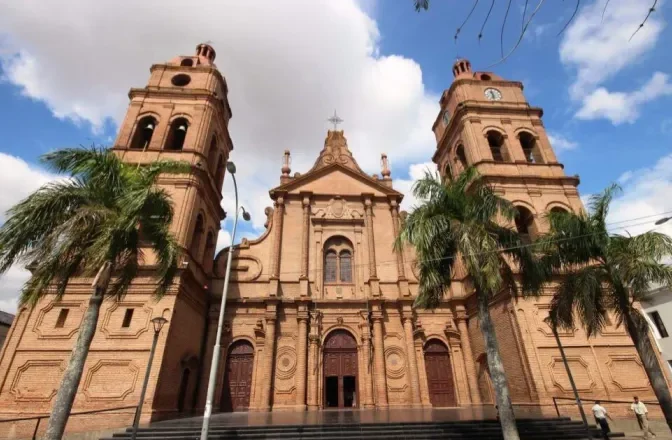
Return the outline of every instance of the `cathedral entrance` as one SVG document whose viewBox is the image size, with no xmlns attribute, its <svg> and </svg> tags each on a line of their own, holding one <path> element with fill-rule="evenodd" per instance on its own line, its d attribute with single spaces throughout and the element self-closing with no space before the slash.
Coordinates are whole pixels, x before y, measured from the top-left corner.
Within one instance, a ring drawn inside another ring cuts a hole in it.
<svg viewBox="0 0 672 440">
<path fill-rule="evenodd" d="M 249 342 L 241 340 L 236 342 L 230 347 L 226 365 L 224 385 L 220 407 L 224 411 L 245 411 L 249 408 L 250 402 L 252 376 L 254 360 L 254 348 Z"/>
<path fill-rule="evenodd" d="M 444 343 L 436 339 L 432 339 L 425 344 L 424 354 L 430 401 L 434 407 L 451 407 L 456 406 L 456 400 L 452 368 L 448 349 Z"/>
<path fill-rule="evenodd" d="M 348 332 L 344 330 L 336 330 L 328 335 L 324 345 L 324 380 L 323 384 L 324 392 L 324 408 L 355 408 L 360 405 L 357 398 L 358 390 L 357 372 L 358 368 L 357 357 L 357 344 L 355 338 Z"/>
</svg>

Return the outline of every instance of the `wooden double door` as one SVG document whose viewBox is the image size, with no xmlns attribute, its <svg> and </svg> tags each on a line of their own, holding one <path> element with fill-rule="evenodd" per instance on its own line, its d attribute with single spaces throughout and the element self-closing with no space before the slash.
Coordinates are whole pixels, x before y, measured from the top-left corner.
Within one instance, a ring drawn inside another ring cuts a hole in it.
<svg viewBox="0 0 672 440">
<path fill-rule="evenodd" d="M 425 346 L 424 355 L 427 379 L 430 398 L 433 407 L 452 407 L 456 406 L 456 398 L 453 373 L 448 348 L 444 343 L 435 339 L 431 339 Z"/>
<path fill-rule="evenodd" d="M 250 405 L 250 401 L 252 376 L 254 365 L 254 350 L 251 344 L 246 341 L 238 341 L 231 346 L 227 358 L 225 374 L 224 387 L 222 395 L 221 407 L 222 411 L 246 411 Z"/>
<path fill-rule="evenodd" d="M 348 331 L 338 330 L 331 333 L 325 342 L 323 355 L 324 377 L 323 385 L 324 395 L 324 408 L 355 408 L 359 406 L 358 397 L 358 386 L 357 373 L 358 369 L 357 354 L 357 344 L 354 338 Z"/>
</svg>

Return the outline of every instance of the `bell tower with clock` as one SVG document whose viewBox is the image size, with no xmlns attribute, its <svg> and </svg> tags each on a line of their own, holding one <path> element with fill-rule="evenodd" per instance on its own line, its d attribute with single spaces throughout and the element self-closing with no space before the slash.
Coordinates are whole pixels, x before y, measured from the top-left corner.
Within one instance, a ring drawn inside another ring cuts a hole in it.
<svg viewBox="0 0 672 440">
<path fill-rule="evenodd" d="M 579 181 L 577 177 L 565 175 L 563 165 L 558 161 L 542 122 L 543 109 L 529 105 L 523 93 L 523 83 L 506 80 L 491 72 L 472 72 L 470 62 L 461 58 L 453 66 L 454 81 L 442 95 L 440 102 L 441 110 L 433 126 L 437 142 L 437 148 L 433 158 L 444 178 L 452 179 L 468 166 L 473 166 L 506 198 L 513 202 L 521 214 L 517 225 L 524 233 L 533 235 L 544 230 L 543 214 L 552 209 L 581 210 L 582 206 L 577 189 Z"/>
<path fill-rule="evenodd" d="M 524 239 L 531 240 L 548 228 L 545 213 L 558 210 L 579 212 L 583 208 L 577 189 L 579 177 L 565 175 L 563 165 L 559 163 L 542 122 L 543 109 L 529 105 L 524 95 L 522 83 L 505 79 L 491 72 L 473 72 L 469 60 L 459 58 L 453 66 L 453 82 L 440 98 L 440 111 L 432 127 L 437 141 L 437 148 L 433 157 L 443 179 L 453 179 L 469 166 L 475 167 L 500 196 L 511 201 L 518 211 L 515 226 Z M 530 322 L 542 322 L 548 311 L 549 295 L 533 300 L 520 300 L 516 302 L 504 293 L 494 299 L 491 310 L 513 399 L 517 401 L 540 402 L 551 398 L 542 379 L 547 375 L 535 354 L 539 348 L 539 336 L 524 338 Z M 468 323 L 461 328 L 467 330 L 473 345 L 473 360 L 479 380 L 485 357 L 482 340 L 476 319 L 468 319 L 475 314 L 475 298 L 465 277 L 458 272 L 447 297 L 450 304 Z"/>
</svg>

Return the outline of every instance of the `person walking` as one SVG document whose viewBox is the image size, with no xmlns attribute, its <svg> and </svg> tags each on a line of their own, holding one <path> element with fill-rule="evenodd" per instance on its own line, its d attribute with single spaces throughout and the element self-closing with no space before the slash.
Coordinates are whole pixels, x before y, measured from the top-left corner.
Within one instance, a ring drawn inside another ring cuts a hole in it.
<svg viewBox="0 0 672 440">
<path fill-rule="evenodd" d="M 596 420 L 600 427 L 604 438 L 606 440 L 609 438 L 610 429 L 607 417 L 613 421 L 605 408 L 601 405 L 599 400 L 597 400 L 592 408 L 592 411 Z"/>
<path fill-rule="evenodd" d="M 644 433 L 645 438 L 650 438 L 649 435 L 650 434 L 656 437 L 656 435 L 651 429 L 649 425 L 648 416 L 648 411 L 644 403 L 640 401 L 637 396 L 634 396 L 634 400 L 631 405 L 631 409 L 636 416 L 640 428 Z"/>
</svg>

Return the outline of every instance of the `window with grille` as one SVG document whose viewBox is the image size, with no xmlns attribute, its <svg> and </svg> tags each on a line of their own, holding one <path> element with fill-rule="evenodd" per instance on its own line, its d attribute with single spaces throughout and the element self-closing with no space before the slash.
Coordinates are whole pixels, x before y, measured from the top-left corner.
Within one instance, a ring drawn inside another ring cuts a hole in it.
<svg viewBox="0 0 672 440">
<path fill-rule="evenodd" d="M 349 240 L 343 237 L 331 237 L 325 244 L 324 273 L 324 283 L 345 283 L 343 284 L 353 283 L 353 257 L 352 246 Z"/>
<path fill-rule="evenodd" d="M 69 313 L 69 309 L 68 308 L 64 308 L 60 310 L 55 326 L 55 328 L 63 328 L 67 319 Z"/>
</svg>

